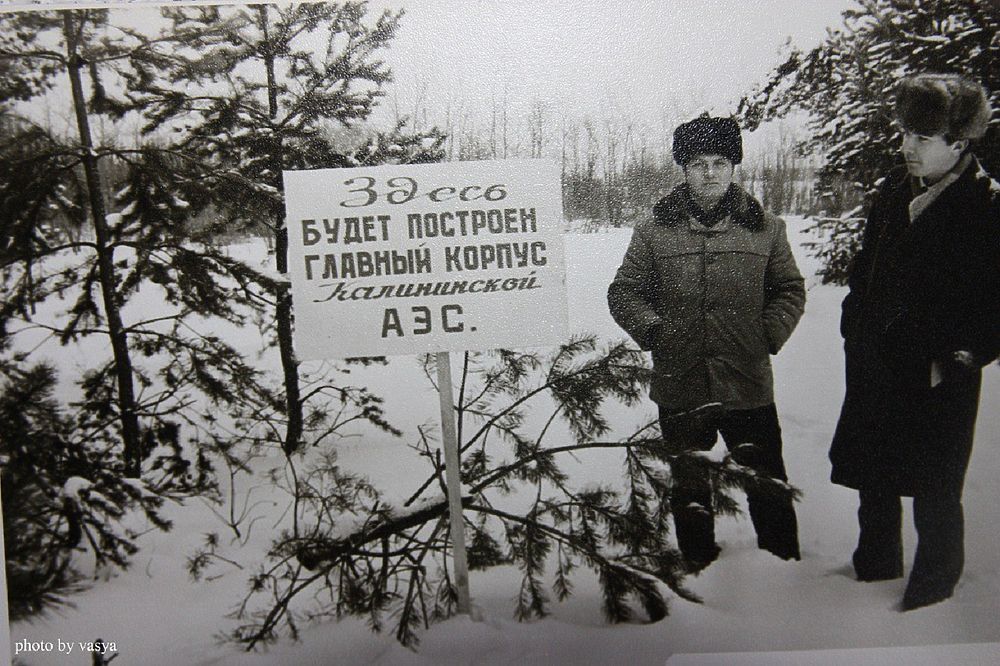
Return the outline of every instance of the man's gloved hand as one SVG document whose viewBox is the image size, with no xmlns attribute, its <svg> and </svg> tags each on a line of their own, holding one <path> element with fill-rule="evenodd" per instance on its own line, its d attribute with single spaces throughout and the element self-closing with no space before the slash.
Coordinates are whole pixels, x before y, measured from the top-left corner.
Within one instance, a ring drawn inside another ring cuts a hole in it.
<svg viewBox="0 0 1000 666">
<path fill-rule="evenodd" d="M 976 361 L 974 354 L 972 352 L 964 350 L 960 350 L 952 353 L 951 357 L 953 361 L 966 370 L 974 370 L 978 367 Z"/>
</svg>

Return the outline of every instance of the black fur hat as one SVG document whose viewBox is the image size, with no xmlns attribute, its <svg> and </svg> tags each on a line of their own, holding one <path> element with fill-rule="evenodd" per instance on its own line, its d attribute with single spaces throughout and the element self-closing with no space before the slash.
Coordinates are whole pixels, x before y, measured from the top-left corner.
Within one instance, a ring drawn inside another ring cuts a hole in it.
<svg viewBox="0 0 1000 666">
<path fill-rule="evenodd" d="M 695 156 L 703 154 L 717 154 L 726 158 L 735 165 L 741 162 L 743 157 L 741 131 L 738 123 L 732 118 L 710 117 L 707 113 L 679 126 L 674 131 L 672 152 L 674 160 L 683 167 Z"/>
<path fill-rule="evenodd" d="M 926 136 L 943 135 L 950 141 L 981 138 L 985 134 L 991 115 L 991 111 L 986 93 L 980 84 L 953 74 L 921 74 L 902 79 L 896 89 L 895 109 L 897 119 L 905 129 Z"/>
</svg>

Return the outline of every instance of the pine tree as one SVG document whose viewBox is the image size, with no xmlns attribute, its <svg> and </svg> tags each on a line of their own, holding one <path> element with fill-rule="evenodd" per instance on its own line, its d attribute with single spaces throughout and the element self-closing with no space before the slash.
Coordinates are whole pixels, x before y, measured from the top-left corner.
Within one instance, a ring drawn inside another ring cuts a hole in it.
<svg viewBox="0 0 1000 666">
<path fill-rule="evenodd" d="M 76 132 L 65 137 L 39 122 L 39 108 L 11 104 L 5 135 L 1 137 L 0 204 L 6 239 L 3 249 L 5 298 L 0 329 L 8 333 L 11 320 L 30 320 L 37 304 L 53 297 L 72 300 L 63 320 L 54 323 L 34 322 L 68 344 L 96 334 L 109 338 L 113 360 L 90 371 L 81 382 L 85 401 L 92 405 L 94 417 L 118 420 L 122 455 L 129 477 L 140 477 L 150 446 L 173 443 L 157 441 L 162 423 L 186 411 L 188 390 L 197 389 L 215 403 L 231 400 L 236 391 L 254 395 L 249 370 L 242 366 L 239 355 L 217 338 L 187 334 L 191 314 L 224 317 L 239 325 L 245 316 L 228 285 L 268 281 L 207 244 L 193 248 L 191 242 L 210 241 L 211 233 L 194 234 L 185 222 L 208 201 L 197 201 L 196 172 L 174 147 L 152 145 L 125 146 L 93 139 L 90 117 L 101 114 L 113 122 L 121 119 L 128 109 L 112 95 L 111 84 L 139 69 L 154 67 L 186 37 L 182 32 L 167 38 L 152 38 L 111 24 L 108 9 L 5 15 L 0 60 L 25 66 L 41 61 L 45 75 L 24 88 L 26 101 L 35 101 L 47 89 L 68 86 Z M 123 309 L 147 285 L 158 285 L 166 302 L 175 307 L 168 315 L 125 321 Z M 88 238 L 68 241 L 52 231 L 58 218 L 92 227 Z M 120 174 L 120 182 L 108 182 L 108 171 Z M 136 358 L 150 359 L 145 367 L 136 366 Z M 227 370 L 225 382 L 211 373 Z M 85 75 L 92 95 L 84 96 Z M 57 42 L 63 51 L 42 46 Z M 164 364 L 156 359 L 165 354 L 171 359 Z M 157 375 L 164 381 L 151 391 Z"/>
<path fill-rule="evenodd" d="M 214 246 L 212 224 L 196 230 L 189 221 L 209 202 L 198 185 L 198 164 L 165 142 L 128 145 L 117 129 L 132 109 L 117 93 L 136 72 L 156 68 L 189 37 L 189 30 L 155 38 L 116 25 L 109 9 L 9 14 L 0 17 L 0 62 L 14 76 L 5 83 L 0 126 L 0 218 L 3 304 L 0 308 L 0 360 L 19 373 L 28 356 L 14 340 L 42 331 L 48 335 L 34 348 L 44 355 L 44 344 L 82 345 L 94 337 L 110 340 L 111 359 L 82 357 L 82 374 L 59 379 L 77 384 L 69 430 L 54 416 L 67 408 L 52 406 L 53 439 L 76 456 L 133 479 L 136 487 L 161 499 L 216 491 L 212 466 L 200 442 L 225 437 L 218 424 L 229 427 L 275 401 L 237 351 L 217 334 L 202 333 L 200 322 L 209 318 L 240 327 L 254 312 L 248 292 L 274 281 L 234 260 Z M 124 566 L 135 546 L 103 545 L 111 536 L 84 541 L 41 538 L 31 541 L 38 562 L 67 562 L 71 552 L 85 545 L 115 566 Z M 53 127 L 44 113 L 44 92 L 60 92 L 49 99 L 69 99 L 75 125 L 67 133 Z M 9 458 L 4 464 L 20 464 L 22 477 L 58 475 L 58 455 Z M 114 510 L 142 509 L 154 500 L 126 489 L 118 493 Z M 59 492 L 24 492 L 24 512 L 41 511 Z M 112 136 L 98 139 L 91 128 L 98 116 Z M 141 304 L 163 301 L 165 308 L 150 314 Z M 75 227 L 89 230 L 71 237 L 60 230 Z M 55 379 L 39 380 L 41 396 Z M 10 393 L 30 402 L 32 393 Z"/>
<path fill-rule="evenodd" d="M 824 42 L 806 53 L 793 48 L 784 62 L 773 71 L 768 82 L 742 100 L 740 112 L 748 129 L 796 110 L 808 113 L 810 137 L 800 146 L 804 154 L 819 154 L 826 160 L 817 172 L 817 190 L 825 199 L 826 214 L 821 216 L 816 227 L 825 236 L 816 253 L 824 262 L 823 281 L 843 283 L 859 243 L 864 211 L 875 192 L 879 181 L 899 159 L 900 131 L 893 123 L 892 87 L 902 75 L 926 72 L 957 72 L 980 82 L 991 92 L 992 107 L 1000 109 L 1000 69 L 995 65 L 1000 57 L 1000 8 L 996 3 L 971 0 L 860 0 L 858 8 L 843 12 L 843 26 L 830 32 Z M 1000 175 L 1000 119 L 994 119 L 977 153 L 988 173 Z"/>
<path fill-rule="evenodd" d="M 84 195 L 81 208 L 86 208 L 96 237 L 93 246 L 97 258 L 91 281 L 99 285 L 107 333 L 114 356 L 114 367 L 117 391 L 117 401 L 126 467 L 130 476 L 138 478 L 140 461 L 139 428 L 132 363 L 121 315 L 121 304 L 116 297 L 117 276 L 103 195 L 102 175 L 98 163 L 83 86 L 82 71 L 87 65 L 96 70 L 94 63 L 123 57 L 121 49 L 110 49 L 98 42 L 98 33 L 107 20 L 107 11 L 80 11 L 43 14 L 16 14 L 3 17 L 3 43 L 0 47 L 0 58 L 44 62 L 49 78 L 65 73 L 69 81 L 78 138 L 78 149 L 73 157 L 82 168 L 85 179 L 80 191 Z M 59 36 L 61 50 L 48 50 L 38 39 L 39 32 Z M 79 302 L 76 309 L 97 315 L 96 302 Z M 53 84 L 41 78 L 28 88 L 38 91 Z M 23 206 L 30 202 L 14 201 L 13 206 Z M 7 209 L 15 215 L 20 211 Z"/>
<path fill-rule="evenodd" d="M 368 23 L 364 3 L 349 2 L 341 4 L 316 3 L 190 8 L 164 11 L 177 31 L 223 24 L 226 30 L 189 41 L 190 52 L 177 54 L 168 72 L 160 78 L 147 71 L 132 84 L 134 102 L 145 109 L 148 131 L 170 128 L 180 133 L 183 150 L 197 156 L 206 169 L 199 180 L 216 206 L 232 221 L 246 227 L 261 224 L 273 233 L 277 272 L 287 274 L 288 246 L 281 172 L 285 169 L 327 168 L 440 160 L 443 137 L 435 132 L 405 135 L 401 124 L 388 133 L 378 133 L 350 150 L 338 149 L 331 130 L 337 125 L 349 127 L 368 118 L 389 79 L 388 70 L 375 56 L 388 45 L 395 32 L 400 15 L 385 12 Z M 320 419 L 323 409 L 308 409 L 309 398 L 323 396 L 322 391 L 305 389 L 293 347 L 293 306 L 287 282 L 277 280 L 272 291 L 275 330 L 283 374 L 284 412 L 282 447 L 288 456 L 302 449 L 307 424 Z M 361 401 L 357 407 L 380 423 L 374 397 L 353 390 Z M 325 377 L 310 380 L 323 386 Z M 326 46 L 316 53 L 315 43 Z"/>
</svg>

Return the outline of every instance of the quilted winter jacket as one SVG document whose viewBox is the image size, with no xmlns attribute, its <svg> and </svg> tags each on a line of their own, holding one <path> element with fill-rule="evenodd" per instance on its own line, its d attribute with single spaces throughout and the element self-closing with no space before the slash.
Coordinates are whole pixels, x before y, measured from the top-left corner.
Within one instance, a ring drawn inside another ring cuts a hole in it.
<svg viewBox="0 0 1000 666">
<path fill-rule="evenodd" d="M 689 212 L 686 185 L 679 186 L 653 208 L 653 219 L 637 224 L 625 256 L 607 293 L 612 318 L 645 350 L 652 351 L 653 369 L 650 398 L 664 408 L 680 411 L 710 402 L 721 402 L 724 409 L 750 409 L 773 403 L 773 379 L 769 355 L 777 353 L 792 333 L 803 313 L 806 298 L 803 280 L 790 249 L 783 220 L 765 212 L 757 201 L 734 184 L 737 196 L 731 214 L 711 227 L 702 226 Z"/>
</svg>

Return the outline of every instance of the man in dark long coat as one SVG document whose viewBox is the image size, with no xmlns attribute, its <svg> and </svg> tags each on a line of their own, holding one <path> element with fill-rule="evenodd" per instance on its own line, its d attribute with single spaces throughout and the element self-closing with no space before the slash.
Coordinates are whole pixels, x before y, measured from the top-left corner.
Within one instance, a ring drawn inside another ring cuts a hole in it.
<svg viewBox="0 0 1000 666">
<path fill-rule="evenodd" d="M 782 455 L 782 437 L 774 401 L 771 359 L 788 339 L 802 315 L 806 297 L 803 280 L 791 252 L 782 220 L 765 211 L 752 196 L 733 182 L 734 168 L 742 159 L 742 137 L 735 119 L 702 116 L 679 126 L 674 133 L 673 156 L 685 172 L 685 180 L 654 207 L 652 219 L 637 223 L 627 252 L 608 291 L 609 310 L 616 321 L 641 347 L 652 352 L 654 370 L 649 397 L 659 406 L 664 440 L 690 450 L 710 450 L 720 432 L 734 459 L 772 478 L 787 481 Z M 680 456 L 672 465 L 671 504 L 678 546 L 691 572 L 699 571 L 717 558 L 720 548 L 715 539 L 712 489 L 706 469 Z M 747 494 L 750 512 L 760 547 L 784 559 L 800 559 L 796 517 L 791 498 L 753 489 Z M 717 408 L 699 411 L 698 418 L 676 418 L 706 404 Z"/>
<path fill-rule="evenodd" d="M 915 609 L 951 597 L 964 563 L 962 489 L 972 446 L 983 368 L 1000 354 L 1000 186 L 985 173 L 969 149 L 985 132 L 991 113 L 983 87 L 957 76 L 924 74 L 901 80 L 896 90 L 896 117 L 903 131 L 902 153 L 907 165 L 887 175 L 873 204 L 849 281 L 850 291 L 843 304 L 841 331 L 845 339 L 846 395 L 830 453 L 833 482 L 859 490 L 860 537 L 852 560 L 859 581 L 876 581 L 903 577 L 900 496 L 912 496 L 918 545 L 901 609 Z"/>
</svg>

